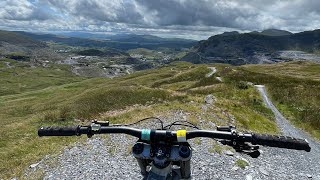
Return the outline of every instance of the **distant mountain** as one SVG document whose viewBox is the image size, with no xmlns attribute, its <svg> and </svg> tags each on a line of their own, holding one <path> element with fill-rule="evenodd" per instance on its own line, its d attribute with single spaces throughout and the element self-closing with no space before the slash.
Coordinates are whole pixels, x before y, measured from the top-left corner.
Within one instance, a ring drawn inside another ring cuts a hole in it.
<svg viewBox="0 0 320 180">
<path fill-rule="evenodd" d="M 250 33 L 254 34 L 258 34 L 268 36 L 283 36 L 290 35 L 294 34 L 288 31 L 275 29 L 268 29 L 260 32 L 254 31 Z"/>
<path fill-rule="evenodd" d="M 82 32 L 59 32 L 61 33 L 57 33 L 57 35 L 62 35 L 68 37 L 74 37 L 90 39 L 110 40 L 114 41 L 127 42 L 145 43 L 149 43 L 170 42 L 178 41 L 183 42 L 195 43 L 196 41 L 195 40 L 178 38 L 164 38 L 152 35 L 146 35 L 148 34 L 142 35 L 130 33 L 126 33 L 114 34 L 115 35 L 109 34 L 94 33 Z"/>
<path fill-rule="evenodd" d="M 85 39 L 107 39 L 111 36 L 113 35 L 103 34 L 92 33 L 84 32 L 58 32 L 54 34 L 68 37 L 87 38 Z"/>
<path fill-rule="evenodd" d="M 224 36 L 235 35 L 241 34 L 240 33 L 236 31 L 233 31 L 229 32 L 225 32 L 220 35 Z"/>
<path fill-rule="evenodd" d="M 109 39 L 116 41 L 125 42 L 129 42 L 148 43 L 170 43 L 174 42 L 187 43 L 194 43 L 198 41 L 188 39 L 174 38 L 164 38 L 152 35 L 147 35 L 129 34 L 119 34 L 117 35 L 109 36 Z"/>
<path fill-rule="evenodd" d="M 16 32 L 26 36 L 27 36 L 33 39 L 43 41 L 51 41 L 61 43 L 72 46 L 98 47 L 106 47 L 120 49 L 125 50 L 138 48 L 142 48 L 155 49 L 161 47 L 176 48 L 180 49 L 181 48 L 189 48 L 193 46 L 197 41 L 193 40 L 173 38 L 163 38 L 155 36 L 149 35 L 124 34 L 112 35 L 106 35 L 86 33 L 72 33 L 53 35 L 55 34 L 40 34 L 25 32 Z M 69 37 L 71 36 L 76 36 L 78 37 Z M 70 36 L 66 36 L 69 34 Z"/>
<path fill-rule="evenodd" d="M 0 30 L 0 47 L 2 43 L 7 43 L 11 45 L 25 47 L 44 47 L 46 46 L 45 43 L 35 40 L 27 36 L 23 35 L 19 33 L 8 31 Z"/>
<path fill-rule="evenodd" d="M 182 58 L 182 60 L 191 62 L 196 63 L 203 63 L 220 62 L 234 64 L 260 63 L 260 59 L 257 56 L 274 53 L 278 51 L 287 50 L 299 50 L 311 53 L 313 53 L 320 50 L 320 30 L 301 32 L 302 33 L 290 34 L 286 33 L 280 30 L 279 31 L 273 30 L 268 30 L 260 33 L 254 33 L 234 34 L 226 36 L 222 34 L 213 36 L 205 40 L 200 42 L 192 48 L 188 54 Z M 286 34 L 280 36 L 279 34 Z"/>
</svg>

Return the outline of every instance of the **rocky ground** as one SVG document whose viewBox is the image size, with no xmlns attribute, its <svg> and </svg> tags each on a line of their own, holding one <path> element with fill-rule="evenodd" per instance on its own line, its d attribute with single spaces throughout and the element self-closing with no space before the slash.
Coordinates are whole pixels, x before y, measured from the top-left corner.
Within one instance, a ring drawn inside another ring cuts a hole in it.
<svg viewBox="0 0 320 180">
<path fill-rule="evenodd" d="M 315 141 L 311 143 L 312 151 L 309 153 L 302 151 L 263 147 L 260 147 L 262 153 L 259 158 L 254 159 L 247 155 L 240 154 L 227 147 L 218 145 L 214 140 L 201 138 L 189 141 L 193 149 L 192 166 L 192 175 L 193 179 L 219 179 L 223 180 L 232 179 L 244 179 L 248 180 L 255 179 L 320 179 L 320 165 L 319 143 Z M 31 165 L 26 171 L 25 176 L 28 179 L 38 178 L 51 180 L 52 179 L 143 179 L 139 172 L 139 168 L 134 158 L 130 153 L 131 147 L 137 139 L 124 135 L 110 135 L 108 136 L 97 136 L 87 140 L 84 144 L 79 142 L 69 147 L 65 148 L 61 154 L 57 156 L 48 156 L 39 162 Z M 186 113 L 178 109 L 168 116 L 159 118 L 167 123 L 178 120 L 186 120 Z M 209 121 L 202 120 L 200 126 L 202 129 L 215 129 L 214 124 Z M 211 95 L 206 97 L 204 107 L 213 103 L 214 96 Z M 135 127 L 154 127 L 155 123 L 147 122 Z M 286 128 L 291 130 L 300 131 L 289 124 Z M 295 134 L 289 134 L 297 137 L 304 138 L 304 136 L 300 137 L 302 134 L 297 133 Z"/>
<path fill-rule="evenodd" d="M 308 60 L 316 62 L 320 62 L 320 56 L 315 54 L 312 54 L 301 51 L 280 51 L 278 52 L 279 56 L 280 57 L 285 59 L 300 60 Z"/>
</svg>

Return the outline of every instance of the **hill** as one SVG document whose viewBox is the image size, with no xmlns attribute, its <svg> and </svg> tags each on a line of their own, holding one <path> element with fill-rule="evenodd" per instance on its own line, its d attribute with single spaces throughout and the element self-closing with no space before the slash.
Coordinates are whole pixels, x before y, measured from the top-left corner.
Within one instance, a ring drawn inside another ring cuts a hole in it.
<svg viewBox="0 0 320 180">
<path fill-rule="evenodd" d="M 173 38 L 164 38 L 152 35 L 142 34 L 125 33 L 115 34 L 114 35 L 110 34 L 97 33 L 79 32 L 62 32 L 57 34 L 58 35 L 62 35 L 68 37 L 73 37 L 91 39 L 102 39 L 115 41 L 126 42 L 146 43 L 149 42 L 149 43 L 162 42 L 172 42 L 176 41 L 177 42 L 194 43 L 197 41 L 189 39 Z"/>
<path fill-rule="evenodd" d="M 270 65 L 252 65 L 235 67 L 223 64 L 199 65 L 182 62 L 176 62 L 157 69 L 145 70 L 128 75 L 111 79 L 107 78 L 96 78 L 82 79 L 76 76 L 67 77 L 62 73 L 55 73 L 56 69 L 23 67 L 25 72 L 3 84 L 2 89 L 7 88 L 16 93 L 0 93 L 0 136 L 0 148 L 2 155 L 0 162 L 0 172 L 1 178 L 9 178 L 13 175 L 22 176 L 25 168 L 32 162 L 40 159 L 49 153 L 59 152 L 64 146 L 74 142 L 77 138 L 54 137 L 43 140 L 36 137 L 36 129 L 42 125 L 57 125 L 78 124 L 82 121 L 87 122 L 92 118 L 107 119 L 114 123 L 130 122 L 150 116 L 162 116 L 176 110 L 185 112 L 186 118 L 196 124 L 204 120 L 210 121 L 216 125 L 222 125 L 233 123 L 241 130 L 250 130 L 259 132 L 278 133 L 271 110 L 265 107 L 259 94 L 253 86 L 247 84 L 247 81 L 265 84 L 276 105 L 294 122 L 320 139 L 319 124 L 319 94 L 320 90 L 319 77 L 316 73 L 319 69 L 319 64 L 302 62 L 282 63 Z M 34 76 L 55 79 L 56 83 L 44 85 L 46 81 L 31 81 L 21 80 L 21 76 Z M 215 98 L 214 104 L 205 106 L 204 99 L 211 93 Z M 210 77 L 205 76 L 211 71 L 208 67 L 216 67 L 218 72 Z M 10 73 L 12 69 L 1 69 L 0 73 Z M 278 74 L 274 74 L 270 69 L 277 69 Z M 5 64 L 0 64 L 0 68 L 5 68 Z M 216 79 L 222 76 L 223 82 Z M 59 68 L 64 71 L 68 69 L 66 65 L 64 69 Z"/>
<path fill-rule="evenodd" d="M 28 47 L 34 48 L 39 47 L 44 47 L 46 46 L 45 43 L 43 43 L 39 41 L 33 39 L 29 37 L 15 32 L 7 31 L 0 30 L 0 46 L 3 46 L 3 43 L 6 43 L 17 46 Z"/>
<path fill-rule="evenodd" d="M 12 86 L 8 82 L 4 88 L 10 87 L 13 92 L 24 86 L 31 87 L 17 94 L 9 94 L 0 96 L 0 136 L 0 149 L 2 157 L 0 161 L 0 172 L 1 178 L 8 178 L 14 175 L 23 175 L 24 168 L 33 162 L 48 154 L 57 152 L 78 138 L 66 138 L 62 137 L 41 139 L 36 137 L 36 129 L 41 125 L 55 125 L 78 124 L 80 120 L 86 122 L 93 118 L 108 119 L 113 123 L 130 122 L 150 116 L 161 116 L 176 110 L 180 110 L 189 114 L 187 118 L 195 124 L 199 124 L 201 119 L 206 119 L 220 125 L 230 122 L 231 113 L 239 129 L 249 129 L 260 132 L 277 132 L 272 113 L 264 107 L 258 93 L 254 88 L 242 89 L 235 83 L 222 83 L 214 77 L 205 77 L 211 70 L 205 65 L 195 65 L 180 62 L 168 65 L 162 68 L 142 71 L 125 76 L 114 78 L 93 78 L 75 82 L 80 79 L 66 78 L 63 85 L 56 85 L 52 84 L 39 89 L 40 85 L 35 86 L 38 81 L 30 81 L 31 84 L 21 82 L 19 78 L 11 79 L 11 83 L 20 83 L 20 86 Z M 208 106 L 208 111 L 201 110 L 205 97 L 213 92 L 216 99 L 215 106 Z M 35 76 L 47 76 L 51 70 L 47 68 L 40 70 L 30 68 L 29 71 L 36 71 Z M 55 74 L 52 78 L 62 80 L 64 75 Z M 224 70 L 225 65 L 216 65 L 219 71 Z M 255 123 L 257 118 L 263 125 Z"/>
<path fill-rule="evenodd" d="M 275 29 L 266 29 L 268 30 L 264 30 L 260 32 L 255 31 L 250 33 L 257 34 L 268 36 L 283 36 L 290 35 L 294 34 L 288 31 Z"/>
<path fill-rule="evenodd" d="M 124 50 L 134 49 L 137 48 L 141 48 L 156 49 L 161 47 L 176 48 L 178 49 L 191 47 L 196 41 L 192 40 L 163 38 L 155 36 L 147 35 L 126 34 L 122 35 L 107 36 L 105 37 L 101 35 L 96 35 L 92 34 L 92 36 L 88 33 L 84 33 L 76 34 L 74 38 L 70 32 L 65 35 L 61 34 L 57 35 L 51 34 L 39 34 L 20 31 L 21 32 L 15 32 L 36 40 L 43 41 L 51 41 L 68 45 L 72 46 L 93 47 L 106 47 Z M 93 37 L 92 40 L 88 38 Z M 69 34 L 71 36 L 65 36 Z"/>
<path fill-rule="evenodd" d="M 129 57 L 131 56 L 127 53 L 119 50 L 113 49 L 109 49 L 111 48 L 107 49 L 103 51 L 95 49 L 89 49 L 77 52 L 77 54 L 84 56 L 103 56 L 110 57 L 121 56 L 125 56 Z"/>
<path fill-rule="evenodd" d="M 274 52 L 286 50 L 298 50 L 316 54 L 320 48 L 320 30 L 309 31 L 293 34 L 289 34 L 283 31 L 277 30 L 268 30 L 260 33 L 229 34 L 227 36 L 223 34 L 213 36 L 204 41 L 200 41 L 197 45 L 195 45 L 187 55 L 182 58 L 182 60 L 197 63 L 223 62 L 237 65 L 241 64 L 260 63 L 267 59 L 271 62 L 279 57 L 272 57 Z"/>
<path fill-rule="evenodd" d="M 0 58 L 3 57 L 14 59 L 20 61 L 28 61 L 40 58 L 40 54 L 40 53 L 35 54 L 35 52 L 44 52 L 46 52 L 41 55 L 49 53 L 47 52 L 49 51 L 42 51 L 48 47 L 46 43 L 36 40 L 24 35 L 17 33 L 9 31 L 6 31 L 0 30 Z M 53 55 L 51 58 L 54 59 Z M 42 59 L 46 59 L 44 58 L 41 57 Z"/>
</svg>

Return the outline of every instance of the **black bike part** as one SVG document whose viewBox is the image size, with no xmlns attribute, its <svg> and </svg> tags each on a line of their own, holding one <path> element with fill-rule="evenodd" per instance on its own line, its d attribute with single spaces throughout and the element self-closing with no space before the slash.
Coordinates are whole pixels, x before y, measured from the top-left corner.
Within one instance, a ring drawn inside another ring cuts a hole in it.
<svg viewBox="0 0 320 180">
<path fill-rule="evenodd" d="M 141 138 L 141 130 L 133 128 L 127 127 L 109 127 L 101 126 L 98 131 L 92 130 L 91 126 L 65 126 L 61 127 L 53 126 L 45 126 L 40 128 L 39 127 L 38 134 L 40 136 L 70 136 L 86 134 L 88 135 L 101 134 L 126 134 L 139 138 Z"/>
<path fill-rule="evenodd" d="M 190 156 L 191 152 L 190 148 L 188 147 L 190 146 L 181 145 L 179 148 L 179 155 L 184 158 L 186 158 Z"/>
<path fill-rule="evenodd" d="M 100 124 L 102 126 L 109 126 L 109 121 L 103 121 L 93 120 L 92 123 L 96 124 Z"/>
<path fill-rule="evenodd" d="M 192 131 L 186 131 L 186 139 L 190 139 L 198 137 L 205 137 L 217 139 L 231 140 L 231 141 L 239 143 L 244 142 L 250 142 L 253 144 L 263 145 L 267 146 L 283 148 L 300 150 L 304 150 L 308 152 L 311 150 L 310 146 L 306 140 L 293 138 L 292 137 L 271 135 L 263 134 L 255 134 L 245 133 L 245 134 L 233 132 L 218 131 L 198 130 Z M 91 129 L 91 126 L 68 126 L 66 127 L 41 127 L 38 131 L 38 136 L 69 136 L 85 134 L 89 135 L 100 134 L 105 134 L 116 133 L 127 134 L 136 137 L 140 139 L 141 137 L 142 130 L 134 128 L 126 127 L 108 127 L 102 126 L 95 130 L 97 128 Z M 166 141 L 177 142 L 176 131 L 162 130 L 152 130 L 150 136 L 150 141 L 153 142 Z"/>
<path fill-rule="evenodd" d="M 52 126 L 45 126 L 40 128 L 39 128 L 38 132 L 38 136 L 70 136 L 79 135 L 79 130 L 80 126 L 66 126 L 62 127 Z"/>
<path fill-rule="evenodd" d="M 217 128 L 217 131 L 220 131 L 231 132 L 232 129 L 236 129 L 235 126 L 217 126 L 216 130 Z"/>
<path fill-rule="evenodd" d="M 291 137 L 286 136 L 282 136 L 263 134 L 252 134 L 253 141 L 251 142 L 254 144 L 264 145 L 266 146 L 283 148 L 300 150 L 304 150 L 308 152 L 310 152 L 311 149 L 306 139 L 299 139 Z"/>
<path fill-rule="evenodd" d="M 250 134 L 238 134 L 230 132 L 221 131 L 217 131 L 199 130 L 195 130 L 193 131 L 187 131 L 186 136 L 187 139 L 190 139 L 198 137 L 205 137 L 217 139 L 235 140 L 241 142 L 251 142 L 252 140 L 252 135 Z"/>
<path fill-rule="evenodd" d="M 96 133 L 95 131 L 94 134 L 125 134 L 133 136 L 139 138 L 141 138 L 141 132 L 143 132 L 139 129 L 132 128 L 128 127 L 101 127 L 100 131 Z"/>
<path fill-rule="evenodd" d="M 141 154 L 143 152 L 144 148 L 144 144 L 142 143 L 136 143 L 132 148 L 132 152 L 135 154 Z"/>
<path fill-rule="evenodd" d="M 261 154 L 259 150 L 253 150 L 253 151 L 246 153 L 253 158 L 258 158 L 260 155 Z"/>
</svg>

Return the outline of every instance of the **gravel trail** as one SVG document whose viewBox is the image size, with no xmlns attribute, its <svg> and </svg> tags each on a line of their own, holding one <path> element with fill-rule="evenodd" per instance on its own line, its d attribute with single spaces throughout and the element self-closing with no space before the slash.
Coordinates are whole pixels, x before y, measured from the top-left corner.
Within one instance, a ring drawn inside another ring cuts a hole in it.
<svg viewBox="0 0 320 180">
<path fill-rule="evenodd" d="M 256 85 L 256 87 L 262 96 L 265 103 L 273 112 L 275 116 L 278 126 L 282 130 L 283 135 L 296 137 L 297 138 L 307 139 L 309 143 L 311 148 L 311 152 L 307 153 L 302 151 L 292 151 L 284 156 L 283 160 L 287 161 L 290 168 L 294 169 L 295 168 L 315 179 L 320 179 L 320 143 L 305 132 L 300 129 L 293 126 L 279 111 L 274 105 L 267 95 L 265 87 L 262 85 Z M 270 165 L 273 165 L 274 167 L 278 167 L 279 163 L 277 162 L 270 162 Z M 280 154 L 285 153 L 284 150 L 278 150 Z"/>
<path fill-rule="evenodd" d="M 257 88 L 261 94 L 266 105 L 272 110 L 275 115 L 277 123 L 283 134 L 287 136 L 291 136 L 304 139 L 307 139 L 311 146 L 311 152 L 317 153 L 319 156 L 320 158 L 320 143 L 318 142 L 313 138 L 305 132 L 293 126 L 279 111 L 274 105 L 268 97 L 266 91 L 265 87 L 262 85 L 256 85 Z"/>
<path fill-rule="evenodd" d="M 206 77 L 210 77 L 217 72 L 217 71 L 216 67 L 207 67 L 212 71 L 210 72 L 206 75 Z"/>
</svg>

